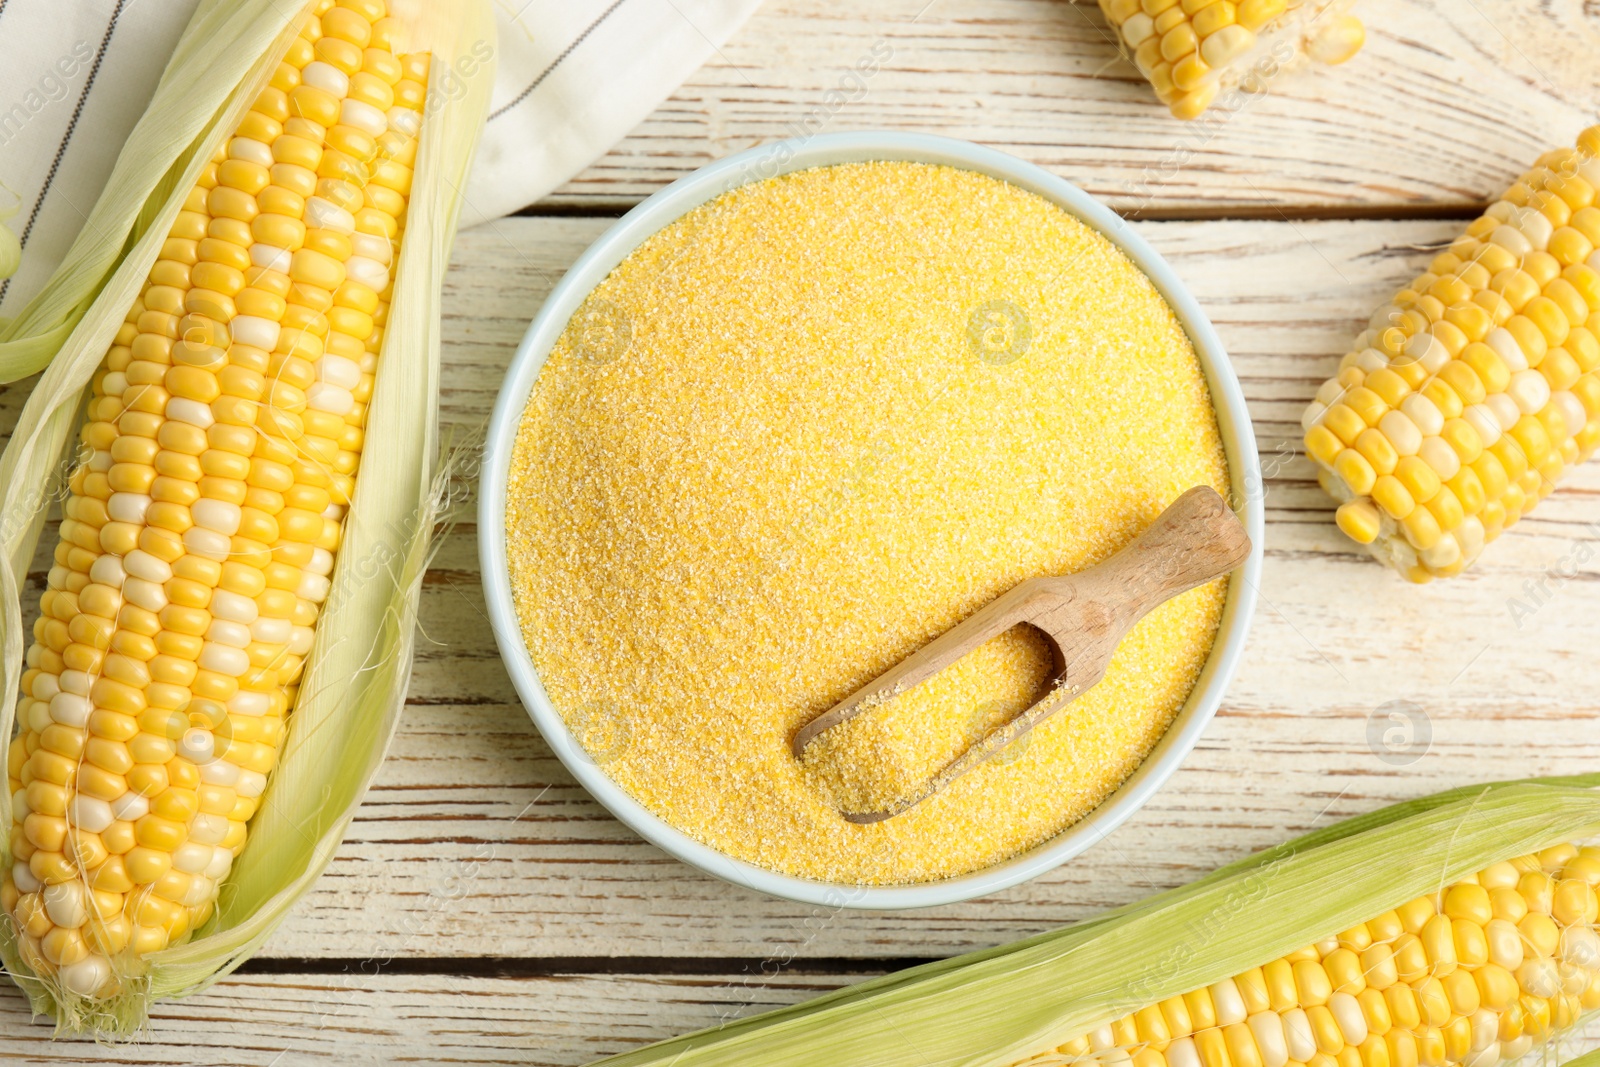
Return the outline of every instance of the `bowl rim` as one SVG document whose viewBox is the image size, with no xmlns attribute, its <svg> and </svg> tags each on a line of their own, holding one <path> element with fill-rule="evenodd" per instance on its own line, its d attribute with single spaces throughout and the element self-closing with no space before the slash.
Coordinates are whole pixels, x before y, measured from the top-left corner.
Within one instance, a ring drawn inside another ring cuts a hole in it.
<svg viewBox="0 0 1600 1067">
<path fill-rule="evenodd" d="M 480 469 L 478 539 L 481 573 L 491 626 L 508 672 L 531 719 L 564 766 L 597 801 L 632 830 L 676 858 L 721 879 L 773 897 L 832 909 L 899 910 L 959 903 L 998 892 L 1056 868 L 1106 837 L 1154 795 L 1187 756 L 1216 712 L 1239 665 L 1258 595 L 1264 548 L 1264 490 L 1256 441 L 1241 386 L 1217 334 L 1198 303 L 1166 261 L 1120 216 L 1068 181 L 1020 158 L 971 142 L 927 134 L 880 131 L 818 134 L 764 144 L 711 163 L 659 190 L 627 212 L 572 264 L 533 318 L 507 369 L 487 432 Z M 643 241 L 698 205 L 742 184 L 812 167 L 873 160 L 907 161 L 950 165 L 995 177 L 1047 198 L 1110 240 L 1147 276 L 1172 308 L 1195 348 L 1212 396 L 1232 488 L 1230 503 L 1241 511 L 1253 552 L 1232 578 L 1216 638 L 1189 697 L 1155 747 L 1123 783 L 1083 819 L 1017 856 L 976 871 L 939 881 L 880 886 L 827 882 L 783 874 L 727 855 L 668 824 L 617 785 L 573 737 L 543 687 L 522 636 L 511 588 L 504 533 L 507 477 L 512 449 L 533 382 L 572 314 L 591 290 Z"/>
</svg>

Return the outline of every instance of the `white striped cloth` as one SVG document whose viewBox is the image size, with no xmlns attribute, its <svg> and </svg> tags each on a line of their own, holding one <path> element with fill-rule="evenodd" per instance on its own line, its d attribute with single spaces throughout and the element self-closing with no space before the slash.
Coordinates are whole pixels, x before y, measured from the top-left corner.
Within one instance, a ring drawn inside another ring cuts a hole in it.
<svg viewBox="0 0 1600 1067">
<path fill-rule="evenodd" d="M 758 4 L 760 0 L 497 0 L 497 71 L 492 113 L 467 191 L 463 225 L 485 221 L 525 207 L 565 182 L 621 139 L 719 48 Z M 22 266 L 13 278 L 0 284 L 0 316 L 15 313 L 43 284 L 65 253 L 106 180 L 123 140 L 141 113 L 197 0 L 0 0 L 0 184 L 0 210 L 17 198 L 19 211 L 7 223 L 23 241 Z"/>
</svg>

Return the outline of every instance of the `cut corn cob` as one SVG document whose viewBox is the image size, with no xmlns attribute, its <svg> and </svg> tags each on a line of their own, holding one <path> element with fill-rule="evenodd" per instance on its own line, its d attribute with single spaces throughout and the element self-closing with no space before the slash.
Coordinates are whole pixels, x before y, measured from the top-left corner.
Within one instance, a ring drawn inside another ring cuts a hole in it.
<svg viewBox="0 0 1600 1067">
<path fill-rule="evenodd" d="M 1576 148 L 1550 151 L 1388 304 L 1377 310 L 1334 376 L 1323 384 L 1304 414 L 1305 450 L 1318 466 L 1320 483 L 1340 504 L 1336 520 L 1343 531 L 1415 583 L 1460 573 L 1491 542 L 1554 489 L 1568 468 L 1590 456 L 1600 439 L 1600 227 L 1600 126 L 1580 134 Z"/>
<path fill-rule="evenodd" d="M 350 503 L 390 294 L 390 266 L 403 227 L 429 62 L 427 54 L 396 55 L 382 0 L 316 0 L 267 88 L 192 189 L 97 375 L 81 437 L 88 460 L 75 470 L 17 704 L 18 734 L 7 755 L 13 823 L 0 899 L 15 924 L 21 958 L 36 974 L 77 997 L 111 998 L 147 955 L 184 940 L 209 917 L 274 767 Z"/>
<path fill-rule="evenodd" d="M 1581 1016 L 1600 1007 L 1600 938 L 1596 932 L 1600 850 L 1567 844 L 1491 865 L 1437 893 L 1421 896 L 1339 933 L 1221 981 L 1143 1007 L 1076 1037 L 1053 1050 L 1017 1062 L 1018 1067 L 1054 1067 L 1067 1064 L 1152 1067 L 1486 1067 L 1518 1059 L 1550 1035 L 1570 1028 Z"/>
<path fill-rule="evenodd" d="M 1366 39 L 1361 21 L 1346 13 L 1349 0 L 1100 0 L 1100 5 L 1126 51 L 1176 118 L 1193 119 L 1210 107 L 1222 91 L 1238 88 L 1259 92 L 1288 65 L 1307 58 L 1326 64 L 1341 64 L 1359 51 Z"/>
</svg>

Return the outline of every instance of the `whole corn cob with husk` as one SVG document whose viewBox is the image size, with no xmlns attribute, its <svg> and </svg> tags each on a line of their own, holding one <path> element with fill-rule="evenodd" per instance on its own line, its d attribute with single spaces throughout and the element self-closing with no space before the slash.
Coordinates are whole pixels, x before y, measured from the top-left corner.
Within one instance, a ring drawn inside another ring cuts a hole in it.
<svg viewBox="0 0 1600 1067">
<path fill-rule="evenodd" d="M 138 295 L 118 310 L 104 293 L 68 343 L 78 373 L 91 366 L 95 334 L 112 336 L 91 376 L 59 533 L 14 710 L 17 729 L 6 750 L 11 815 L 0 898 L 11 921 L 8 956 L 35 1000 L 72 1028 L 126 1033 L 141 1024 L 149 996 L 190 991 L 249 952 L 327 860 L 392 728 L 410 658 L 409 625 L 431 520 L 428 492 L 436 401 L 437 289 L 489 77 L 448 99 L 427 95 L 432 65 L 488 46 L 461 31 L 493 32 L 480 4 L 443 5 L 413 21 L 389 17 L 384 0 L 322 0 L 281 12 L 269 1 L 253 8 L 203 5 L 189 33 L 211 37 L 218 23 L 271 42 L 189 158 L 190 180 L 150 194 L 171 219 L 150 229 L 119 273 Z M 311 751 L 268 783 L 303 714 L 316 737 L 299 747 L 352 741 L 352 750 Z M 50 405 L 37 424 L 60 426 L 70 383 L 50 398 L 61 354 L 29 404 Z M 264 802 L 276 810 L 250 870 L 247 827 Z M 386 444 L 384 458 L 362 461 L 369 428 L 420 444 Z M 350 540 L 380 575 L 347 566 Z M 419 177 L 419 138 L 432 134 L 430 169 Z M 465 125 L 466 137 L 424 127 L 453 117 Z M 357 520 L 387 526 L 376 543 Z M 286 788 L 309 789 L 313 796 L 276 800 Z M 357 491 L 369 476 L 398 483 Z M 313 686 L 317 665 L 334 672 Z"/>
<path fill-rule="evenodd" d="M 1136 66 L 1177 118 L 1193 119 L 1210 107 L 1222 92 L 1235 89 L 1259 93 L 1286 68 L 1307 59 L 1330 65 L 1345 62 L 1359 51 L 1366 39 L 1362 23 L 1347 11 L 1349 0 L 1100 0 L 1100 7 Z"/>
<path fill-rule="evenodd" d="M 1079 1062 L 1169 1067 L 1485 1067 L 1518 1059 L 1551 1034 L 1569 1029 L 1584 1013 L 1600 1007 L 1600 938 L 1595 931 L 1600 850 L 1566 843 L 1490 865 L 1439 891 L 1417 896 L 1360 924 L 1228 978 L 1146 1006 L 1023 1062 L 1035 1066 Z"/>
<path fill-rule="evenodd" d="M 766 1067 L 1043 1067 L 1056 1065 L 1169 1067 L 1481 1067 L 1512 1060 L 1568 1032 L 1600 1003 L 1600 936 L 1595 932 L 1600 849 L 1575 845 L 1600 833 L 1600 776 L 1461 789 L 1359 817 L 1222 869 L 1195 884 L 1034 939 L 897 973 L 793 1007 L 607 1059 L 606 1067 L 705 1067 L 759 1062 Z"/>
<path fill-rule="evenodd" d="M 1345 533 L 1415 583 L 1460 573 L 1491 542 L 1555 488 L 1568 468 L 1588 457 L 1600 441 L 1600 183 L 1600 126 L 1580 134 L 1576 147 L 1549 152 L 1389 303 L 1377 310 L 1333 377 L 1323 383 L 1304 415 L 1306 453 L 1317 463 L 1321 485 L 1340 503 L 1336 522 Z"/>
</svg>

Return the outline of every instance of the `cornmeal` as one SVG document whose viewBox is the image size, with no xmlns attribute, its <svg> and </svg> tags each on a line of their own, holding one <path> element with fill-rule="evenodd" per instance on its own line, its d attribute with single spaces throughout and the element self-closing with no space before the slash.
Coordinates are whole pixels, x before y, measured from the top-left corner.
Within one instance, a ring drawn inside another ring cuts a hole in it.
<svg viewBox="0 0 1600 1067">
<path fill-rule="evenodd" d="M 1006 589 L 1033 575 L 1070 573 L 1112 556 L 1187 488 L 1205 483 L 1228 495 L 1222 446 L 1202 369 L 1176 317 L 1145 276 L 1107 240 L 1043 198 L 973 171 L 884 161 L 816 168 L 737 188 L 695 209 L 642 244 L 585 300 L 534 383 L 513 453 L 506 522 L 512 581 L 524 637 L 550 698 L 590 753 L 625 791 L 670 824 L 724 853 L 789 875 L 883 885 L 945 878 L 985 867 L 1041 843 L 1093 810 L 1139 765 L 1187 699 L 1215 636 L 1227 588 L 1222 579 L 1159 606 L 1125 637 L 1103 681 L 1003 753 L 908 813 L 874 825 L 847 823 L 838 804 L 910 787 L 1049 689 L 1052 662 L 1042 636 L 1022 626 L 991 641 L 937 677 L 829 734 L 799 763 L 789 749 L 796 729 Z"/>
</svg>

